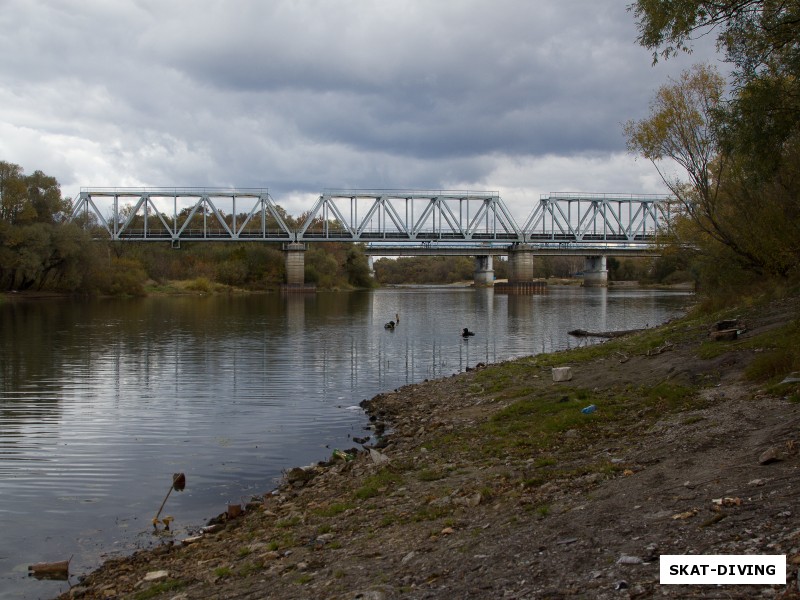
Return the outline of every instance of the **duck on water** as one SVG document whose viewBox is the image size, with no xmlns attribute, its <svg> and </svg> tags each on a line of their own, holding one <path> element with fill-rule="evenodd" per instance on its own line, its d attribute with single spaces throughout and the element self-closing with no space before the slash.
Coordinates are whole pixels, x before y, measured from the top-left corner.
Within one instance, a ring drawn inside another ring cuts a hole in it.
<svg viewBox="0 0 800 600">
<path fill-rule="evenodd" d="M 469 329 L 465 327 L 462 332 L 462 337 L 466 338 L 472 336 L 476 335 L 475 334 L 474 332 L 469 331 Z"/>
</svg>

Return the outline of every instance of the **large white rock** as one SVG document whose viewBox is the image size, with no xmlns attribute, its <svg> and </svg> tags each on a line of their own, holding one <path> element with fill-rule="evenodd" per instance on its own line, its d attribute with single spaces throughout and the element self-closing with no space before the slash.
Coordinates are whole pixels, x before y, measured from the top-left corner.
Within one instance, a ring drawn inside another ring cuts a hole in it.
<svg viewBox="0 0 800 600">
<path fill-rule="evenodd" d="M 572 374 L 571 367 L 553 367 L 552 370 L 552 377 L 554 382 L 568 381 L 572 379 Z"/>
</svg>

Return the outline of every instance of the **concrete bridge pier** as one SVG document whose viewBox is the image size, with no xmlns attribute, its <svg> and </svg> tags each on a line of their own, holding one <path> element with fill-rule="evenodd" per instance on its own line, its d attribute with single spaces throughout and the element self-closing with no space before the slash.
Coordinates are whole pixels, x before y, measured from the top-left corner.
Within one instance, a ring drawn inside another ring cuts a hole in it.
<svg viewBox="0 0 800 600">
<path fill-rule="evenodd" d="M 373 279 L 377 276 L 376 275 L 374 268 L 374 258 L 371 254 L 367 257 L 368 263 L 369 274 Z"/>
<path fill-rule="evenodd" d="M 479 255 L 475 257 L 474 286 L 477 287 L 492 287 L 494 284 L 494 280 L 493 259 L 491 255 Z"/>
<path fill-rule="evenodd" d="M 293 242 L 284 245 L 286 273 L 286 286 L 290 288 L 293 287 L 304 287 L 304 253 L 307 247 L 302 243 Z"/>
<path fill-rule="evenodd" d="M 534 250 L 526 244 L 514 244 L 508 249 L 509 261 L 508 269 L 509 273 L 507 283 L 495 284 L 495 293 L 501 293 L 519 295 L 525 295 L 546 293 L 546 282 L 534 280 Z"/>
<path fill-rule="evenodd" d="M 583 287 L 607 287 L 608 283 L 608 275 L 606 259 L 605 255 L 597 256 L 586 256 L 584 263 L 584 271 Z"/>
<path fill-rule="evenodd" d="M 514 245 L 509 251 L 509 273 L 508 280 L 510 284 L 534 281 L 534 257 L 533 250 L 529 247 L 525 245 Z"/>
</svg>

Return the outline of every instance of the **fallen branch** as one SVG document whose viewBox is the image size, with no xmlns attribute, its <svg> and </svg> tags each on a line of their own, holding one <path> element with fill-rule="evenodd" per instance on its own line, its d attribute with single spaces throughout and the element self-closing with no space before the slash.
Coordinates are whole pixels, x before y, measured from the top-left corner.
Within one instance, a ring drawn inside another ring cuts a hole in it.
<svg viewBox="0 0 800 600">
<path fill-rule="evenodd" d="M 631 359 L 630 358 L 630 357 L 624 353 L 619 351 L 615 351 L 614 354 L 619 357 L 619 361 L 620 363 L 624 363 Z"/>
<path fill-rule="evenodd" d="M 615 338 L 643 331 L 644 329 L 639 328 L 639 329 L 599 332 L 592 332 L 581 329 L 577 329 L 569 331 L 568 334 L 578 337 L 592 337 Z"/>
<path fill-rule="evenodd" d="M 646 351 L 646 356 L 654 356 L 662 353 L 673 348 L 674 344 L 667 340 L 662 345 L 657 348 Z"/>
</svg>

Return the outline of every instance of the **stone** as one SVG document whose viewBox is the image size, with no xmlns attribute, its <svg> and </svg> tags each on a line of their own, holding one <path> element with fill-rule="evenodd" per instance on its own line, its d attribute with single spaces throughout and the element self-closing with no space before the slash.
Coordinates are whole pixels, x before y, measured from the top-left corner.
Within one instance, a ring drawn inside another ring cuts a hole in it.
<svg viewBox="0 0 800 600">
<path fill-rule="evenodd" d="M 203 536 L 201 535 L 197 535 L 199 536 L 193 536 L 185 538 L 182 542 L 183 545 L 190 545 L 200 541 L 201 540 Z"/>
<path fill-rule="evenodd" d="M 771 447 L 760 455 L 758 460 L 760 465 L 765 465 L 773 463 L 781 460 L 780 454 L 780 450 L 776 447 Z"/>
<path fill-rule="evenodd" d="M 147 573 L 144 578 L 144 582 L 155 582 L 164 580 L 169 577 L 169 572 L 165 570 L 161 570 L 157 571 L 152 571 Z"/>
<path fill-rule="evenodd" d="M 291 484 L 303 484 L 310 480 L 315 476 L 315 472 L 312 470 L 299 467 L 294 467 L 286 472 L 286 481 Z"/>
<path fill-rule="evenodd" d="M 378 590 L 367 590 L 365 591 L 360 591 L 349 597 L 353 598 L 355 600 L 385 600 L 386 596 L 382 591 Z"/>
<path fill-rule="evenodd" d="M 375 450 L 371 448 L 369 451 L 370 457 L 374 464 L 381 465 L 389 462 L 390 458 L 386 455 Z"/>
<path fill-rule="evenodd" d="M 482 501 L 482 495 L 480 492 L 476 492 L 476 493 L 466 498 L 466 505 L 470 507 L 475 507 L 479 505 Z"/>
<path fill-rule="evenodd" d="M 732 341 L 737 339 L 738 333 L 736 329 L 725 329 L 727 330 L 714 331 L 709 334 L 711 338 L 716 341 Z"/>
<path fill-rule="evenodd" d="M 571 367 L 552 367 L 552 377 L 554 382 L 559 382 L 568 381 L 572 379 L 572 374 Z"/>
<path fill-rule="evenodd" d="M 792 383 L 799 383 L 800 381 L 800 372 L 793 372 L 788 375 L 780 382 L 781 384 Z"/>
</svg>

